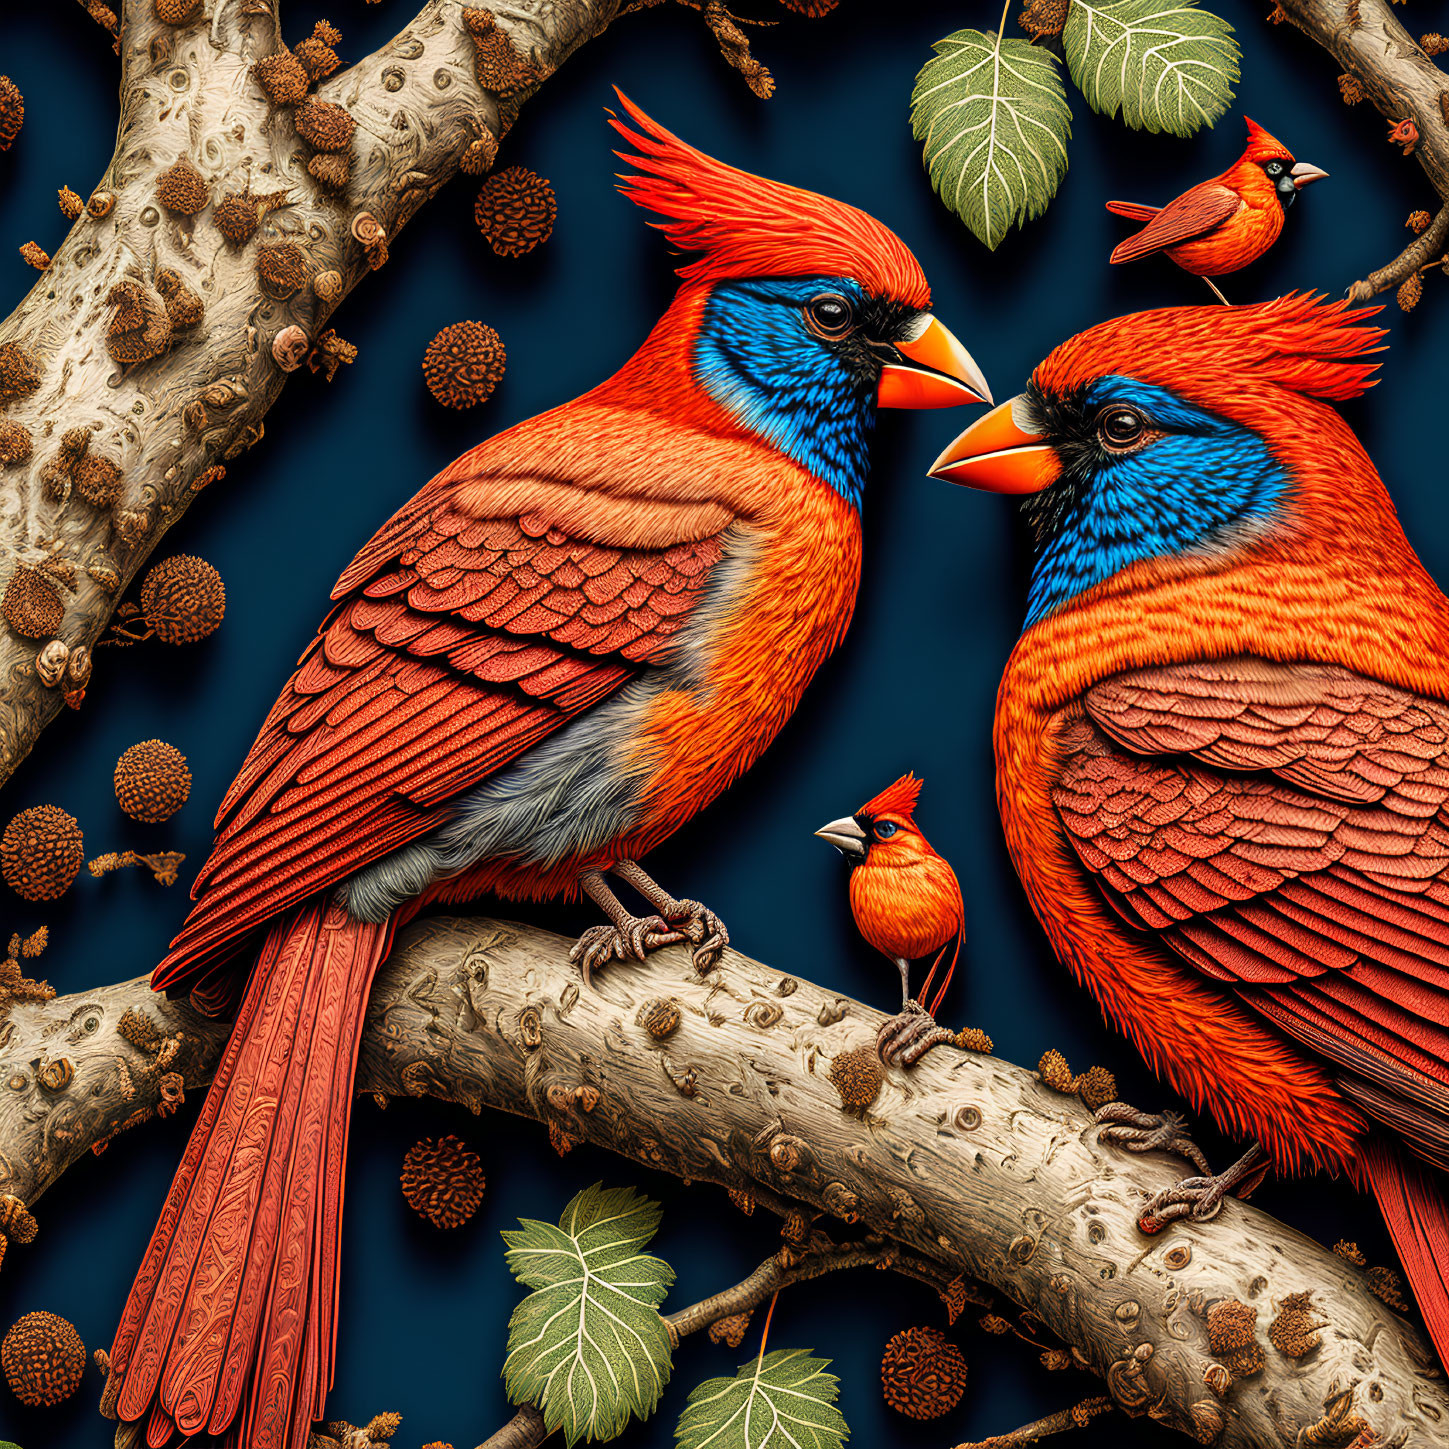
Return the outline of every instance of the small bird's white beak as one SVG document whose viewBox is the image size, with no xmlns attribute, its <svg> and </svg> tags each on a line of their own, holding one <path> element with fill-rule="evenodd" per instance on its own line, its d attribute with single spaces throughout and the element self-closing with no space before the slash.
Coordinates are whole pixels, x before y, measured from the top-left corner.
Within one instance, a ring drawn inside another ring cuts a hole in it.
<svg viewBox="0 0 1449 1449">
<path fill-rule="evenodd" d="M 866 851 L 866 834 L 854 817 L 842 817 L 817 830 L 814 834 L 832 845 L 848 859 L 859 860 L 864 858 Z"/>
<path fill-rule="evenodd" d="M 1317 180 L 1327 178 L 1328 174 L 1325 170 L 1306 162 L 1299 162 L 1292 167 L 1290 173 L 1296 191 Z"/>
</svg>

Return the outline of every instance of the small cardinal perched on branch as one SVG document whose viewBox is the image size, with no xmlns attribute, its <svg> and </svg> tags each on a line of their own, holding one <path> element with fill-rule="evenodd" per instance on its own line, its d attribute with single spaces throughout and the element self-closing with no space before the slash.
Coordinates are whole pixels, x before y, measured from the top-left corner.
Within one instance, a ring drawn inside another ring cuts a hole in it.
<svg viewBox="0 0 1449 1449">
<path fill-rule="evenodd" d="M 1238 271 L 1263 256 L 1279 238 L 1289 208 L 1301 188 L 1329 174 L 1308 162 L 1297 162 L 1287 148 L 1247 116 L 1248 144 L 1240 159 L 1223 174 L 1200 183 L 1161 207 L 1118 201 L 1105 203 L 1111 213 L 1147 223 L 1141 230 L 1116 246 L 1109 259 L 1114 265 L 1163 252 L 1183 270 L 1203 278 L 1222 302 L 1228 301 L 1210 278 Z"/>
<path fill-rule="evenodd" d="M 951 865 L 931 847 L 913 818 L 923 783 L 908 772 L 851 815 L 832 821 L 814 833 L 837 848 L 850 865 L 849 898 L 855 923 L 866 941 L 896 964 L 902 981 L 902 1011 L 882 1025 L 877 1042 L 882 1060 L 909 1068 L 933 1047 L 956 1037 L 934 1021 L 952 979 L 964 938 L 964 908 L 960 886 Z M 908 982 L 911 962 L 929 956 L 935 957 L 916 1001 Z M 926 1004 L 933 980 L 948 952 L 949 959 L 937 994 Z"/>
<path fill-rule="evenodd" d="M 330 1388 L 338 1307 L 338 1246 L 352 1081 L 371 981 L 399 926 L 429 902 L 590 896 L 611 922 L 586 932 L 574 952 L 585 970 L 687 939 L 706 970 L 728 939 L 713 911 L 665 892 L 636 864 L 755 762 L 793 711 L 816 669 L 846 632 L 857 591 L 868 444 L 878 406 L 929 407 L 990 399 L 968 353 L 929 312 L 929 288 L 916 260 L 894 233 L 854 208 L 732 169 L 689 147 L 624 100 L 637 129 L 613 122 L 634 151 L 622 187 L 680 249 L 697 253 L 672 304 L 633 359 L 591 393 L 483 443 L 448 467 L 381 528 L 340 578 L 331 612 L 282 693 L 218 813 L 216 846 L 194 889 L 198 901 L 152 981 L 237 1022 L 134 1285 L 110 1355 L 120 1419 L 142 1425 L 150 1449 L 208 1434 L 232 1449 L 301 1449 Z M 636 889 L 651 913 L 631 915 L 604 881 L 606 871 Z"/>
<path fill-rule="evenodd" d="M 1449 1362 L 1449 983 L 1449 604 L 1408 544 L 1384 486 L 1356 437 L 1328 402 L 1356 397 L 1370 385 L 1383 330 L 1364 323 L 1373 314 L 1297 294 L 1255 307 L 1172 309 L 1111 320 L 1064 343 L 1037 368 L 1025 393 L 994 410 L 947 448 L 933 472 L 955 482 L 1023 496 L 1034 545 L 1027 623 L 1000 685 L 995 726 L 998 795 L 1008 846 L 1033 908 L 1061 957 L 1168 1083 L 1255 1146 L 1225 1174 L 1188 1179 L 1147 1206 L 1148 1229 L 1180 1216 L 1212 1217 L 1228 1192 L 1245 1196 L 1269 1169 L 1342 1171 L 1377 1197 L 1440 1355 Z M 1111 1107 L 1104 1112 L 1141 1147 L 1170 1144 L 1176 1127 Z"/>
</svg>

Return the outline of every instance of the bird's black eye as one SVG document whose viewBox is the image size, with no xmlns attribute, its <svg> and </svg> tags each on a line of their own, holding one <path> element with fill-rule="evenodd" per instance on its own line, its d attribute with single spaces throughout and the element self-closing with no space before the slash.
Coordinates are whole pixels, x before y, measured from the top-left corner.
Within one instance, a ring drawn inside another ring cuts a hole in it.
<svg viewBox="0 0 1449 1449">
<path fill-rule="evenodd" d="M 1100 441 L 1110 450 L 1121 451 L 1133 448 L 1141 441 L 1147 430 L 1147 422 L 1141 413 L 1132 407 L 1119 404 L 1111 404 L 1102 409 L 1097 418 L 1097 430 Z"/>
<path fill-rule="evenodd" d="M 855 322 L 854 308 L 846 297 L 835 293 L 823 293 L 814 297 L 805 305 L 804 314 L 808 326 L 819 336 L 828 340 L 835 340 L 845 337 L 852 329 Z"/>
<path fill-rule="evenodd" d="M 883 840 L 888 839 L 895 835 L 899 828 L 897 824 L 888 820 L 884 820 L 877 823 L 874 828 L 874 832 L 877 838 Z"/>
</svg>

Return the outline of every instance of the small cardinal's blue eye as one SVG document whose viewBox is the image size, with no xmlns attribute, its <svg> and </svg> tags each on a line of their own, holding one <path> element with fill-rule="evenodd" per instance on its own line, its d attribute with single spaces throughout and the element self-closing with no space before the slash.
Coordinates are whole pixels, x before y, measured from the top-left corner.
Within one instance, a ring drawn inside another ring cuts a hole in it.
<svg viewBox="0 0 1449 1449">
<path fill-rule="evenodd" d="M 874 828 L 878 839 L 888 839 L 897 833 L 899 827 L 893 822 L 889 821 L 880 821 Z"/>
</svg>

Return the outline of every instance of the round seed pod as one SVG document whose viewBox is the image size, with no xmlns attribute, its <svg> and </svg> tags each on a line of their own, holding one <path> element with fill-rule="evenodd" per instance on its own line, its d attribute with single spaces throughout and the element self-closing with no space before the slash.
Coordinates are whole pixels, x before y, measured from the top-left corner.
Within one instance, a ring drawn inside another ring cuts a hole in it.
<svg viewBox="0 0 1449 1449">
<path fill-rule="evenodd" d="M 253 77 L 276 105 L 294 106 L 305 97 L 310 80 L 307 70 L 292 52 L 285 49 L 260 60 L 252 68 Z"/>
<path fill-rule="evenodd" d="M 343 106 L 309 97 L 295 109 L 293 116 L 294 126 L 300 138 L 319 152 L 337 152 L 346 148 L 351 142 L 355 129 L 355 119 Z"/>
<path fill-rule="evenodd" d="M 31 354 L 14 343 L 0 344 L 0 403 L 28 395 L 38 388 L 40 380 L 39 368 Z"/>
<path fill-rule="evenodd" d="M 314 294 L 323 302 L 334 302 L 342 295 L 344 284 L 341 276 L 336 270 L 327 270 L 314 277 L 312 283 Z"/>
<path fill-rule="evenodd" d="M 89 451 L 76 463 L 72 476 L 76 491 L 83 500 L 95 507 L 104 509 L 113 507 L 120 497 L 122 480 L 121 470 L 115 462 L 108 458 Z"/>
<path fill-rule="evenodd" d="M 32 438 L 28 430 L 19 424 L 0 420 L 0 467 L 22 462 L 30 457 L 32 450 Z"/>
<path fill-rule="evenodd" d="M 323 38 L 316 33 L 301 41 L 295 48 L 295 56 L 305 68 L 313 81 L 318 81 L 333 73 L 341 65 L 336 50 Z"/>
<path fill-rule="evenodd" d="M 172 325 L 173 332 L 184 331 L 199 324 L 204 318 L 204 306 L 198 294 L 183 281 L 179 273 L 171 268 L 161 268 L 156 273 L 155 284 Z"/>
<path fill-rule="evenodd" d="M 143 582 L 140 603 L 147 624 L 163 642 L 176 645 L 198 642 L 214 633 L 223 620 L 225 611 L 225 589 L 220 575 L 214 567 L 196 556 L 177 555 L 159 562 L 149 570 Z"/>
<path fill-rule="evenodd" d="M 256 268 L 259 281 L 265 293 L 279 300 L 289 297 L 306 283 L 309 271 L 305 254 L 300 246 L 290 242 L 264 244 L 257 252 Z"/>
<path fill-rule="evenodd" d="M 86 1363 L 85 1347 L 75 1328 L 65 1319 L 47 1312 L 32 1312 L 19 1319 L 7 1333 L 0 1347 L 0 1361 L 10 1388 L 22 1403 L 31 1407 L 53 1407 L 70 1398 L 80 1386 Z"/>
<path fill-rule="evenodd" d="M 191 776 L 185 756 L 173 746 L 157 738 L 132 745 L 120 756 L 115 767 L 113 781 L 118 804 L 129 817 L 145 823 L 160 823 L 174 815 L 188 801 L 191 785 Z"/>
<path fill-rule="evenodd" d="M 53 805 L 42 805 L 20 812 L 11 820 L 0 840 L 0 874 L 15 892 L 28 901 L 56 900 L 69 888 L 84 860 L 83 836 L 77 821 L 65 811 Z"/>
<path fill-rule="evenodd" d="M 107 349 L 114 360 L 123 365 L 134 365 L 158 356 L 171 344 L 171 324 L 161 298 L 137 280 L 126 280 L 114 285 L 106 299 L 116 309 L 107 327 Z"/>
<path fill-rule="evenodd" d="M 442 329 L 429 344 L 423 362 L 425 381 L 431 393 L 443 405 L 457 409 L 469 408 L 485 400 L 492 392 L 503 375 L 506 364 L 506 353 L 500 337 L 494 329 L 476 321 L 464 321 Z"/>
<path fill-rule="evenodd" d="M 549 182 L 527 168 L 512 166 L 492 176 L 482 185 L 475 203 L 475 222 L 495 253 L 501 256 L 521 256 L 551 237 L 557 214 L 556 196 Z"/>
<path fill-rule="evenodd" d="M 473 1216 L 482 1200 L 486 1184 L 479 1157 L 467 1148 L 460 1138 L 451 1135 L 438 1139 L 425 1139 L 415 1143 L 405 1156 L 401 1177 L 402 1193 L 412 1208 L 439 1228 L 456 1228 Z"/>
<path fill-rule="evenodd" d="M 639 1018 L 641 1024 L 649 1035 L 656 1040 L 666 1039 L 678 1028 L 681 1017 L 679 1002 L 673 998 L 653 998 L 641 1010 Z"/>
<path fill-rule="evenodd" d="M 1206 1322 L 1210 1353 L 1219 1357 L 1254 1344 L 1258 1314 L 1258 1309 L 1238 1300 L 1226 1299 L 1216 1302 L 1208 1311 Z"/>
<path fill-rule="evenodd" d="M 47 638 L 59 630 L 63 617 L 63 605 L 53 585 L 39 569 L 20 563 L 12 573 L 0 605 L 0 612 L 13 631 L 27 638 Z"/>
<path fill-rule="evenodd" d="M 846 1109 L 861 1112 L 870 1106 L 877 1096 L 883 1081 L 883 1073 L 876 1053 L 870 1046 L 861 1046 L 839 1054 L 832 1060 L 828 1075 Z"/>
<path fill-rule="evenodd" d="M 200 0 L 154 0 L 154 12 L 158 20 L 165 24 L 180 25 L 187 23 L 195 16 L 200 8 Z"/>
<path fill-rule="evenodd" d="M 181 215 L 194 216 L 205 208 L 209 200 L 209 187 L 201 174 L 186 157 L 181 157 L 157 176 L 156 195 L 162 206 L 170 211 Z"/>
<path fill-rule="evenodd" d="M 906 1416 L 921 1420 L 937 1418 L 951 1411 L 959 1402 L 965 1390 L 968 1370 L 966 1361 L 957 1346 L 938 1330 L 930 1327 L 915 1327 L 898 1332 L 888 1342 L 882 1361 L 883 1395 L 890 1406 Z"/>
<path fill-rule="evenodd" d="M 460 170 L 466 175 L 482 175 L 490 170 L 497 155 L 497 141 L 491 132 L 486 131 L 471 143 L 460 158 Z"/>
<path fill-rule="evenodd" d="M 19 247 L 19 252 L 23 260 L 29 265 L 40 271 L 45 271 L 49 269 L 51 262 L 51 257 L 40 245 L 32 240 L 24 243 Z"/>
<path fill-rule="evenodd" d="M 20 132 L 24 116 L 24 104 L 22 94 L 8 76 L 0 75 L 0 152 L 7 150 Z"/>
<path fill-rule="evenodd" d="M 1059 36 L 1063 31 L 1067 17 L 1070 0 L 1029 0 L 1018 18 L 1020 28 L 1038 38 Z"/>
<path fill-rule="evenodd" d="M 228 242 L 234 245 L 242 245 L 256 232 L 259 218 L 258 208 L 253 200 L 246 194 L 227 194 L 217 205 L 213 214 L 213 220 Z"/>
<path fill-rule="evenodd" d="M 84 210 L 84 202 L 80 195 L 67 186 L 58 189 L 57 195 L 59 208 L 67 220 L 75 221 Z"/>
<path fill-rule="evenodd" d="M 1117 1084 L 1114 1074 L 1107 1068 L 1100 1066 L 1092 1066 L 1076 1080 L 1076 1090 L 1083 1104 L 1094 1113 L 1107 1104 L 1117 1099 Z"/>
<path fill-rule="evenodd" d="M 344 155 L 322 153 L 310 157 L 308 164 L 308 170 L 315 180 L 328 191 L 339 192 L 345 189 L 350 179 L 350 160 Z"/>
</svg>

